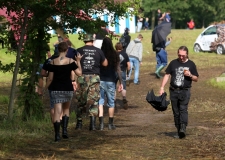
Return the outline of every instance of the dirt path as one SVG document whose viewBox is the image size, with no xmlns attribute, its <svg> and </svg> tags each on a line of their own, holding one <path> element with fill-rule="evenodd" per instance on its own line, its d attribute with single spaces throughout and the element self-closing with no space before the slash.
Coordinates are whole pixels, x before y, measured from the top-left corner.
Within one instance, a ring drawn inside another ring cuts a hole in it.
<svg viewBox="0 0 225 160">
<path fill-rule="evenodd" d="M 53 131 L 50 132 L 48 136 L 39 139 L 25 140 L 24 148 L 16 148 L 13 155 L 9 155 L 9 159 L 96 159 L 110 159 L 114 160 L 121 159 L 172 159 L 225 159 L 225 142 L 224 135 L 225 131 L 224 106 L 224 90 L 220 89 L 216 89 L 205 82 L 211 78 L 219 75 L 221 71 L 218 67 L 213 67 L 206 70 L 199 70 L 200 77 L 199 82 L 193 84 L 191 100 L 189 106 L 189 124 L 187 128 L 187 137 L 181 140 L 173 137 L 176 131 L 173 121 L 171 106 L 164 112 L 158 112 L 150 106 L 145 99 L 147 92 L 152 89 L 157 93 L 160 86 L 161 80 L 156 79 L 154 75 L 154 69 L 142 69 L 140 75 L 141 85 L 130 84 L 127 88 L 127 98 L 129 102 L 129 109 L 125 111 L 122 107 L 121 95 L 117 95 L 117 108 L 115 118 L 116 130 L 112 131 L 108 131 L 106 126 L 105 131 L 96 131 L 92 132 L 88 131 L 88 120 L 84 120 L 84 126 L 82 131 L 77 131 L 74 129 L 75 125 L 75 120 L 70 120 L 69 133 L 70 137 L 69 140 L 63 140 L 59 143 L 53 143 Z M 105 124 L 107 126 L 108 119 L 106 113 Z"/>
</svg>

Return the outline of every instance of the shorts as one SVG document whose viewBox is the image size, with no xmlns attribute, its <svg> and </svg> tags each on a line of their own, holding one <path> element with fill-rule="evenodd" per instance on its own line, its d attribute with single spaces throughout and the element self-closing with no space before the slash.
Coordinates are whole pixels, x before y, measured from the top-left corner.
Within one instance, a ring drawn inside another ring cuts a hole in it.
<svg viewBox="0 0 225 160">
<path fill-rule="evenodd" d="M 122 81 L 123 89 L 124 90 L 126 90 L 126 71 L 122 71 L 121 74 Z M 118 77 L 116 80 L 116 85 L 119 80 Z M 115 88 L 116 90 L 116 86 L 115 84 Z"/>
<path fill-rule="evenodd" d="M 111 108 L 113 108 L 115 104 L 114 99 L 115 101 L 115 83 L 113 82 L 100 81 L 100 96 L 99 105 L 104 105 L 105 99 L 105 94 L 107 98 L 107 106 Z"/>
<path fill-rule="evenodd" d="M 68 102 L 72 100 L 73 94 L 75 92 L 71 91 L 51 91 L 51 96 L 50 94 L 51 98 L 51 103 L 55 104 L 59 103 L 63 103 Z"/>
</svg>

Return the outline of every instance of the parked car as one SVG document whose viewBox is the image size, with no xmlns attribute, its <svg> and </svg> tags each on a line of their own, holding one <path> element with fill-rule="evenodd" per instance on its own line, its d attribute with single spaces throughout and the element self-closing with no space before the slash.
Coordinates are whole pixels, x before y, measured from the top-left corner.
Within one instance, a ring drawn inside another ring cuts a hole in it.
<svg viewBox="0 0 225 160">
<path fill-rule="evenodd" d="M 198 52 L 197 53 L 201 51 L 205 52 L 206 51 L 212 51 L 218 53 L 216 54 L 221 54 L 225 53 L 225 49 L 224 51 L 225 45 L 225 37 L 223 36 L 225 33 L 225 24 L 220 24 L 216 25 L 211 25 L 206 28 L 197 38 L 194 44 L 194 48 L 193 46 L 194 52 Z"/>
</svg>

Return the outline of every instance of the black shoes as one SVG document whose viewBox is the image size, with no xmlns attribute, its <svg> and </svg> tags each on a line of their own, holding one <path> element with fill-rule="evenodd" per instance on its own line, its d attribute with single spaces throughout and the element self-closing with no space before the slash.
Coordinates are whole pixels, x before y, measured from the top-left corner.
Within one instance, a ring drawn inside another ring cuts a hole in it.
<svg viewBox="0 0 225 160">
<path fill-rule="evenodd" d="M 140 81 L 139 80 L 138 82 L 133 84 L 138 85 L 140 84 Z"/>
<path fill-rule="evenodd" d="M 128 108 L 128 101 L 125 99 L 123 99 L 123 107 L 126 111 Z"/>
</svg>

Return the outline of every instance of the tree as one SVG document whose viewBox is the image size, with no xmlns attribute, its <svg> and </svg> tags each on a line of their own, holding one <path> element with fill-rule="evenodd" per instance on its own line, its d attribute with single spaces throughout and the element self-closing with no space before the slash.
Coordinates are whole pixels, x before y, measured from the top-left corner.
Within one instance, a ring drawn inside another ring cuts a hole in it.
<svg viewBox="0 0 225 160">
<path fill-rule="evenodd" d="M 45 45 L 50 41 L 50 36 L 47 32 L 50 26 L 61 33 L 64 28 L 67 28 L 74 31 L 79 27 L 85 31 L 91 33 L 96 33 L 97 31 L 104 22 L 99 18 L 96 21 L 90 20 L 90 16 L 85 13 L 96 13 L 94 14 L 104 13 L 104 9 L 107 8 L 108 12 L 107 14 L 114 13 L 114 17 L 112 17 L 112 22 L 116 23 L 115 18 L 122 16 L 127 16 L 126 12 L 134 15 L 139 7 L 139 0 L 129 0 L 126 2 L 114 2 L 114 0 L 87 0 L 89 1 L 77 0 L 76 2 L 63 0 L 58 1 L 56 0 L 39 0 L 35 1 L 29 0 L 0 0 L 1 8 L 6 7 L 9 13 L 14 10 L 20 16 L 13 18 L 13 24 L 20 27 L 14 32 L 19 35 L 19 43 L 17 51 L 17 58 L 16 63 L 13 69 L 14 72 L 13 77 L 9 108 L 9 118 L 12 118 L 13 105 L 15 92 L 16 82 L 18 72 L 23 75 L 23 82 L 20 88 L 20 94 L 19 103 L 23 108 L 22 120 L 26 120 L 32 117 L 38 119 L 42 118 L 43 109 L 37 94 L 34 93 L 34 86 L 37 81 L 37 77 L 36 73 L 39 67 L 39 64 L 43 62 L 46 56 Z M 60 14 L 61 22 L 56 22 L 52 17 Z M 24 34 L 28 37 L 23 45 Z M 135 11 L 128 10 L 128 7 L 134 7 Z M 1 65 L 1 69 L 5 67 Z"/>
</svg>

